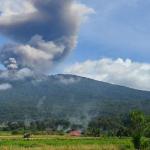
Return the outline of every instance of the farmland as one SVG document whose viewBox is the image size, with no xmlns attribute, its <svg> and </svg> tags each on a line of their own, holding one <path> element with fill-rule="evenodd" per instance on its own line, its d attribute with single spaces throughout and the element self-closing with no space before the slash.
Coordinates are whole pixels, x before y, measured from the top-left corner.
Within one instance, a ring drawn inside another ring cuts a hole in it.
<svg viewBox="0 0 150 150">
<path fill-rule="evenodd" d="M 23 139 L 22 136 L 23 135 L 17 135 L 13 136 L 8 133 L 6 134 L 2 133 L 0 137 L 0 149 L 3 150 L 133 150 L 133 146 L 130 138 L 103 138 L 83 137 L 71 137 L 67 135 L 63 136 L 49 135 L 33 135 L 32 134 L 31 139 L 27 140 Z"/>
</svg>

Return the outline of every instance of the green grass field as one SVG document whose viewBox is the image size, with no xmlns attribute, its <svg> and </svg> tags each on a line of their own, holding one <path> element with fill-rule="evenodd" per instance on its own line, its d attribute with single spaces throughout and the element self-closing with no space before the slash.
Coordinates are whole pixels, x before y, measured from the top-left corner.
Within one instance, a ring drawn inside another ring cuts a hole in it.
<svg viewBox="0 0 150 150">
<path fill-rule="evenodd" d="M 52 136 L 44 135 L 32 136 L 30 140 L 24 140 L 21 135 L 15 136 L 13 136 L 8 133 L 6 133 L 0 135 L 0 150 L 133 150 L 133 146 L 130 138 L 120 138 L 122 139 L 116 138 L 99 138 L 83 137 L 75 138 L 77 137 L 63 136 Z"/>
</svg>

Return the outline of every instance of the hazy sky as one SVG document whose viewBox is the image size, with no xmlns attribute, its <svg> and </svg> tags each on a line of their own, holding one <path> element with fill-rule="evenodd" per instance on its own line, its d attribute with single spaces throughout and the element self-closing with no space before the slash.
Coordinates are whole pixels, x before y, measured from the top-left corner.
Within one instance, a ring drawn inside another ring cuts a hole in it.
<svg viewBox="0 0 150 150">
<path fill-rule="evenodd" d="M 150 90 L 150 25 L 150 0 L 97 0 L 77 0 L 80 2 L 95 10 L 95 13 L 88 16 L 88 17 L 81 26 L 78 39 L 78 43 L 75 49 L 54 69 L 49 71 L 51 73 L 71 73 L 88 77 L 95 79 L 117 84 L 123 85 L 139 89 Z M 6 44 L 8 40 L 1 35 L 0 38 L 0 45 Z"/>
</svg>

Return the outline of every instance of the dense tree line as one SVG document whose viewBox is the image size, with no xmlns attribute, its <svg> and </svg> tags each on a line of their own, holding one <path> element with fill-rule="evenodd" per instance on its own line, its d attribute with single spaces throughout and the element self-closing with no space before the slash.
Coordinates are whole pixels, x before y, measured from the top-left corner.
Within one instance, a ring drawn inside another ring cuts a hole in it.
<svg viewBox="0 0 150 150">
<path fill-rule="evenodd" d="M 136 129 L 136 126 L 138 126 L 137 130 L 142 130 L 143 134 L 145 137 L 149 137 L 150 139 L 150 116 L 145 116 L 142 112 L 138 111 L 134 111 L 129 114 L 125 116 L 120 117 L 97 117 L 90 121 L 90 122 L 86 131 L 86 134 L 93 136 L 110 136 L 125 137 L 132 136 L 133 133 L 131 132 L 138 132 L 132 129 Z M 133 121 L 134 115 L 136 116 L 134 117 L 142 115 L 141 116 L 141 118 L 139 117 L 139 123 L 137 119 L 134 123 Z M 134 114 L 135 112 L 138 114 Z M 144 130 L 141 129 L 145 128 L 144 129 Z"/>
<path fill-rule="evenodd" d="M 131 118 L 133 118 L 134 115 L 131 117 L 131 114 L 130 114 L 123 116 L 119 117 L 107 116 L 100 116 L 92 119 L 89 123 L 87 127 L 83 126 L 80 124 L 74 124 L 72 123 L 67 120 L 59 119 L 53 119 L 35 120 L 37 121 L 31 120 L 19 121 L 13 122 L 9 122 L 1 123 L 0 128 L 1 131 L 10 131 L 14 133 L 27 132 L 25 131 L 36 132 L 42 131 L 46 133 L 59 132 L 64 133 L 64 134 L 71 130 L 81 130 L 84 135 L 91 136 L 97 136 L 95 137 L 104 136 L 113 136 L 122 137 L 131 136 L 132 134 L 133 129 L 131 128 L 135 128 L 133 125 L 133 121 Z M 144 116 L 144 123 L 139 124 L 140 127 L 145 126 L 144 129 L 144 136 L 149 137 L 150 137 L 150 116 Z M 142 122 L 142 118 L 141 120 L 138 122 Z M 134 123 L 135 125 L 138 123 Z"/>
</svg>

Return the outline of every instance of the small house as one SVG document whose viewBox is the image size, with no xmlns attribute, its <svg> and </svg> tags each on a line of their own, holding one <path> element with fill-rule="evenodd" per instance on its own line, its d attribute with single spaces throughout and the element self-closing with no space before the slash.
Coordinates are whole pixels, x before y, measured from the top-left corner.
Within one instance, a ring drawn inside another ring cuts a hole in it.
<svg viewBox="0 0 150 150">
<path fill-rule="evenodd" d="M 77 137 L 81 136 L 81 131 L 77 130 L 73 130 L 75 131 L 70 131 L 69 135 L 72 136 L 76 136 Z"/>
</svg>

